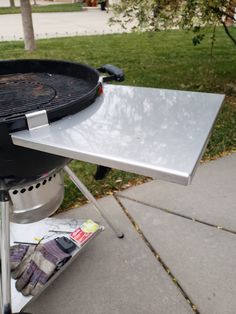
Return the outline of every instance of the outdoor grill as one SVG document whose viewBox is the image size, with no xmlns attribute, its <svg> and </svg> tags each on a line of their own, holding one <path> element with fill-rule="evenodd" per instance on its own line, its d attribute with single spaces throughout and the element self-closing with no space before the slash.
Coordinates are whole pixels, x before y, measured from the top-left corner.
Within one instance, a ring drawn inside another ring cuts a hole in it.
<svg viewBox="0 0 236 314">
<path fill-rule="evenodd" d="M 49 124 L 79 112 L 91 105 L 103 91 L 102 82 L 111 80 L 122 81 L 124 78 L 123 71 L 111 65 L 105 65 L 98 70 L 83 64 L 52 60 L 9 60 L 0 62 L 0 132 L 1 136 L 0 147 L 0 194 L 2 204 L 1 213 L 2 224 L 1 239 L 2 280 L 3 308 L 4 313 L 11 313 L 9 278 L 9 250 L 8 246 L 10 242 L 9 233 L 9 220 L 18 223 L 31 223 L 49 217 L 60 205 L 64 197 L 63 169 L 71 159 L 65 157 L 16 146 L 12 142 L 11 135 L 16 131 L 29 130 Z M 101 77 L 99 72 L 108 73 L 105 77 Z"/>
<path fill-rule="evenodd" d="M 30 113 L 45 111 L 45 118 L 47 123 L 51 123 L 66 116 L 79 112 L 92 104 L 101 91 L 102 86 L 98 70 L 82 64 L 61 61 L 41 60 L 0 61 L 0 131 L 1 135 L 0 150 L 0 174 L 1 178 L 17 179 L 27 178 L 31 179 L 42 175 L 54 169 L 63 167 L 68 161 L 68 159 L 57 156 L 23 148 L 14 146 L 8 133 L 18 131 L 30 128 Z M 107 77 L 106 80 L 114 79 L 122 82 L 123 76 L 122 71 L 110 65 L 99 68 L 103 72 L 108 71 L 112 76 Z"/>
<path fill-rule="evenodd" d="M 104 166 L 132 172 L 181 184 L 189 184 L 209 138 L 210 133 L 225 96 L 202 93 L 186 92 L 137 87 L 102 84 L 114 80 L 120 82 L 124 79 L 123 71 L 109 64 L 96 69 L 86 65 L 70 62 L 51 60 L 9 60 L 0 62 L 0 191 L 1 227 L 1 258 L 2 308 L 4 314 L 11 314 L 11 291 L 9 257 L 10 245 L 10 219 L 14 222 L 22 224 L 34 222 L 50 216 L 60 205 L 64 196 L 63 169 L 78 188 L 94 206 L 120 239 L 124 236 L 103 213 L 100 205 L 68 166 L 69 160 L 81 160 Z M 18 313 L 28 303 L 27 299 L 19 302 L 14 309 Z M 100 73 L 107 73 L 103 77 Z"/>
<path fill-rule="evenodd" d="M 0 176 L 4 183 L 10 191 L 10 196 L 13 203 L 11 217 L 12 222 L 25 223 L 33 222 L 46 217 L 54 212 L 61 204 L 64 194 L 63 181 L 60 173 L 62 168 L 68 163 L 70 159 L 13 145 L 10 133 L 26 129 L 30 129 L 32 116 L 37 119 L 37 112 L 42 113 L 46 123 L 52 123 L 68 115 L 74 114 L 84 109 L 93 103 L 96 98 L 102 93 L 102 83 L 98 70 L 83 64 L 69 62 L 49 60 L 12 60 L 0 62 L 0 128 L 1 132 L 0 153 Z M 114 76 L 106 77 L 106 80 L 123 80 L 123 74 L 121 70 L 110 65 L 99 68 L 103 72 L 107 71 Z M 42 117 L 39 114 L 39 122 Z"/>
</svg>

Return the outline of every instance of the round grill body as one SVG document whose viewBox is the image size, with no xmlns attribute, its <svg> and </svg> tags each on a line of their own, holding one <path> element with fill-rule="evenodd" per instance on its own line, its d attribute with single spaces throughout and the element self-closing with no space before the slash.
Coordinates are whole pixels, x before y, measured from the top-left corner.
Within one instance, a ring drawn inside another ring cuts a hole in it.
<svg viewBox="0 0 236 314">
<path fill-rule="evenodd" d="M 10 189 L 9 192 L 11 198 L 12 206 L 12 210 L 10 213 L 10 218 L 12 222 L 19 223 L 31 223 L 45 218 L 53 214 L 58 208 L 62 202 L 64 197 L 64 186 L 62 170 L 58 172 L 56 169 L 56 171 L 46 175 L 40 178 L 33 182 L 28 182 L 25 184 L 21 184 Z"/>
<path fill-rule="evenodd" d="M 99 72 L 91 67 L 77 63 L 52 60 L 8 60 L 6 61 L 0 61 L 0 178 L 34 178 L 50 171 L 55 168 L 61 168 L 69 159 L 25 148 L 18 147 L 12 144 L 10 133 L 28 128 L 26 114 L 42 110 L 46 110 L 49 124 L 68 115 L 76 113 L 84 109 L 93 103 L 98 94 L 100 84 L 99 79 Z"/>
<path fill-rule="evenodd" d="M 46 110 L 48 116 L 49 122 L 55 121 L 67 115 L 76 113 L 82 110 L 88 106 L 94 101 L 98 94 L 99 82 L 99 72 L 91 67 L 77 63 L 51 60 L 10 60 L 6 61 L 0 61 L 0 124 L 6 124 L 11 132 L 18 131 L 27 128 L 27 122 L 25 116 L 26 113 L 42 110 Z"/>
</svg>

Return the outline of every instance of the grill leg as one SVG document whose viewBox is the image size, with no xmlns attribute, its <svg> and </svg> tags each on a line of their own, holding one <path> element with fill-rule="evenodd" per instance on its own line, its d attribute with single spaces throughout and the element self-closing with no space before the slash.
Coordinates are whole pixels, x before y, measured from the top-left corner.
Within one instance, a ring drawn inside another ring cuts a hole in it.
<svg viewBox="0 0 236 314">
<path fill-rule="evenodd" d="M 2 305 L 2 314 L 12 314 L 11 305 L 11 285 L 10 262 L 10 225 L 9 218 L 10 200 L 9 196 L 8 191 L 1 187 L 0 188 L 0 199 L 1 221 L 1 283 Z"/>
<path fill-rule="evenodd" d="M 103 218 L 111 228 L 119 239 L 124 237 L 124 234 L 118 230 L 114 226 L 111 222 L 104 214 L 102 208 L 95 198 L 94 197 L 86 187 L 78 178 L 72 170 L 67 166 L 65 166 L 63 170 L 67 173 L 71 180 L 81 192 L 93 205 L 98 212 Z"/>
</svg>

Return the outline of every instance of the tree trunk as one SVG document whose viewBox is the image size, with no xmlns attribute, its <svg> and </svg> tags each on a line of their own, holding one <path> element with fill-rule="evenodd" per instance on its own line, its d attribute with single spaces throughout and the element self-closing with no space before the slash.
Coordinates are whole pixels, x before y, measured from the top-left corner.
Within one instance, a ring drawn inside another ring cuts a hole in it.
<svg viewBox="0 0 236 314">
<path fill-rule="evenodd" d="M 14 0 L 10 0 L 10 7 L 15 7 L 15 3 Z"/>
<path fill-rule="evenodd" d="M 35 50 L 36 49 L 36 45 L 35 43 L 33 25 L 32 18 L 32 14 L 31 9 L 30 0 L 20 0 L 21 7 L 21 11 L 23 28 L 24 35 L 25 49 L 31 51 Z"/>
</svg>

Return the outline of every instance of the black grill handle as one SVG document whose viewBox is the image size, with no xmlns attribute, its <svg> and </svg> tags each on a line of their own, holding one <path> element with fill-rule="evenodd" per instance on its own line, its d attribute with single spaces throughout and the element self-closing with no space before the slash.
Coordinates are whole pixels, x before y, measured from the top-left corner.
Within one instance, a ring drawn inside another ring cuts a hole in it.
<svg viewBox="0 0 236 314">
<path fill-rule="evenodd" d="M 103 82 L 107 82 L 115 80 L 116 81 L 120 81 L 118 82 L 124 81 L 124 74 L 123 70 L 115 66 L 110 64 L 107 64 L 100 67 L 97 69 L 99 72 L 105 73 L 107 73 L 110 75 L 108 76 L 103 77 Z"/>
</svg>

